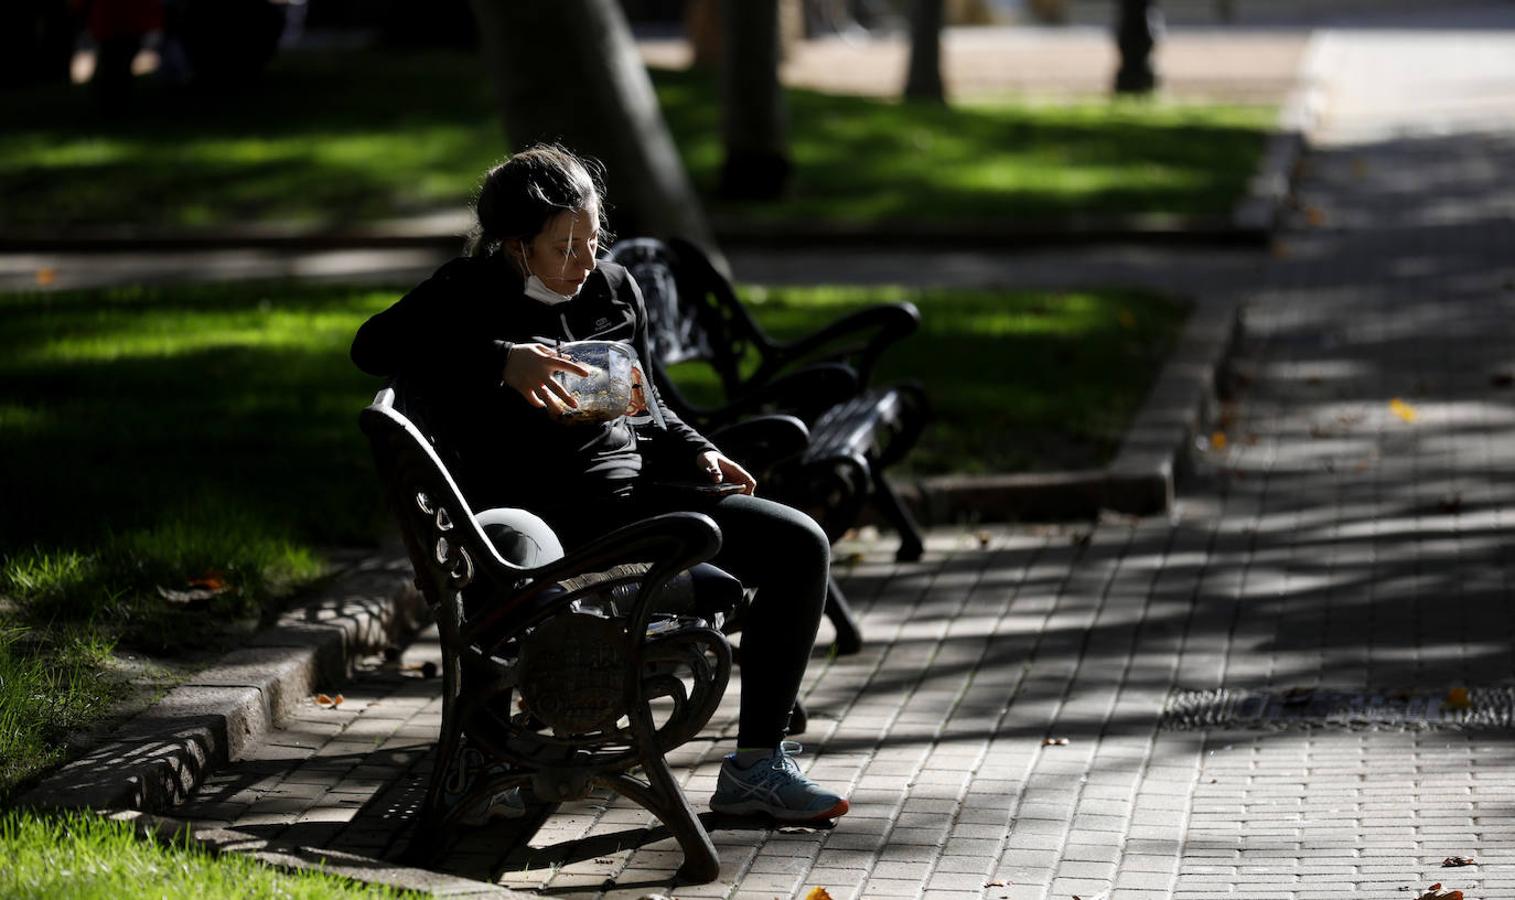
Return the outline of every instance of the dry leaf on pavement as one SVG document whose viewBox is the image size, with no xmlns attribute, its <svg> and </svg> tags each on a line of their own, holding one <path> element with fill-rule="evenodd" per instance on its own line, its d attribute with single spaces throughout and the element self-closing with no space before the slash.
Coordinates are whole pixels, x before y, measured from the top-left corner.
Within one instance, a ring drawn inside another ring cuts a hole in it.
<svg viewBox="0 0 1515 900">
<path fill-rule="evenodd" d="M 1042 746 L 1067 746 L 1070 742 L 1068 738 L 1062 737 L 1045 737 L 1042 742 Z"/>
<path fill-rule="evenodd" d="M 1442 886 L 1441 883 L 1435 883 L 1428 888 L 1425 893 L 1416 898 L 1416 900 L 1464 900 L 1463 892 L 1459 890 L 1454 890 L 1446 892 L 1441 891 Z"/>
<path fill-rule="evenodd" d="M 325 708 L 335 708 L 341 705 L 345 699 L 342 694 L 330 695 L 323 693 L 318 693 L 315 697 L 315 703 L 319 706 Z"/>
<path fill-rule="evenodd" d="M 818 886 L 811 889 L 806 893 L 805 900 L 833 900 L 832 895 L 823 887 Z"/>
<path fill-rule="evenodd" d="M 1464 710 L 1472 706 L 1468 689 L 1464 687 L 1455 687 L 1449 690 L 1443 702 L 1443 706 L 1449 709 Z"/>
<path fill-rule="evenodd" d="M 1411 423 L 1415 422 L 1418 416 L 1418 412 L 1415 407 L 1402 399 L 1397 397 L 1390 400 L 1389 405 L 1391 412 L 1403 421 L 1407 423 Z"/>
<path fill-rule="evenodd" d="M 1443 860 L 1441 865 L 1444 867 L 1460 867 L 1476 865 L 1476 860 L 1470 857 L 1458 856 L 1449 856 Z"/>
</svg>

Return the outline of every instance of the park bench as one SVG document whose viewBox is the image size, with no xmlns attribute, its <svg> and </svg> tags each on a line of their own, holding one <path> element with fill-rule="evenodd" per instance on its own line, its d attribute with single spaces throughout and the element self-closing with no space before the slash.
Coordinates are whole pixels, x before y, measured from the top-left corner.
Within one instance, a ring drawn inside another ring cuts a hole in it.
<svg viewBox="0 0 1515 900">
<path fill-rule="evenodd" d="M 762 413 L 793 413 L 808 426 L 808 437 L 789 458 L 764 460 L 759 474 L 766 495 L 811 513 L 833 542 L 855 526 L 869 503 L 900 533 L 899 561 L 915 561 L 924 553 L 920 528 L 885 476 L 885 469 L 903 459 L 918 439 L 930 413 L 923 389 L 913 382 L 878 387 L 870 384 L 878 359 L 888 347 L 919 328 L 919 312 L 909 303 L 879 304 L 840 319 L 815 332 L 792 341 L 778 341 L 765 333 L 739 301 L 730 283 L 696 246 L 686 241 L 639 238 L 617 242 L 610 257 L 628 269 L 641 289 L 648 316 L 655 382 L 665 404 L 708 435 Z M 693 361 L 714 370 L 724 397 L 719 405 L 699 405 L 680 390 L 669 372 L 672 368 Z M 829 583 L 827 613 L 836 630 L 838 652 L 856 652 L 862 637 L 835 579 Z M 743 446 L 716 441 L 745 465 Z"/>
<path fill-rule="evenodd" d="M 436 758 L 409 852 L 418 860 L 431 860 L 447 846 L 457 827 L 511 788 L 538 805 L 581 799 L 597 788 L 617 792 L 655 814 L 685 851 L 678 878 L 695 884 L 714 880 L 720 867 L 714 846 L 669 769 L 664 754 L 695 736 L 714 713 L 729 679 L 733 653 L 720 627 L 743 596 L 739 581 L 703 562 L 719 550 L 720 533 L 712 519 L 696 513 L 669 513 L 626 526 L 566 555 L 543 522 L 521 509 L 471 511 L 402 385 L 386 385 L 360 416 L 416 574 L 416 583 L 437 618 L 442 648 L 443 713 Z"/>
</svg>

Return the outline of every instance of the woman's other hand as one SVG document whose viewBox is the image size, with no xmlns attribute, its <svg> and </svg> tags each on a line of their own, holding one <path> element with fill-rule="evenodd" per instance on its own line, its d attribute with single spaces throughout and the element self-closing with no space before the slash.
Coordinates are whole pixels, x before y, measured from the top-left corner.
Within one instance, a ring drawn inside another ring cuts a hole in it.
<svg viewBox="0 0 1515 900">
<path fill-rule="evenodd" d="M 640 365 L 633 365 L 631 369 L 631 380 L 632 384 L 631 395 L 626 415 L 637 415 L 646 411 L 648 407 L 643 374 Z"/>
<path fill-rule="evenodd" d="M 538 343 L 517 343 L 509 351 L 503 374 L 503 382 L 521 394 L 530 405 L 546 410 L 555 417 L 561 417 L 569 410 L 577 407 L 577 403 L 569 392 L 552 376 L 554 372 L 562 371 L 583 377 L 589 374 L 589 370 L 563 356 L 554 348 Z"/>
<path fill-rule="evenodd" d="M 717 451 L 704 451 L 698 456 L 697 463 L 702 472 L 714 483 L 732 483 L 742 485 L 744 494 L 752 495 L 756 487 L 756 479 L 739 464 Z"/>
</svg>

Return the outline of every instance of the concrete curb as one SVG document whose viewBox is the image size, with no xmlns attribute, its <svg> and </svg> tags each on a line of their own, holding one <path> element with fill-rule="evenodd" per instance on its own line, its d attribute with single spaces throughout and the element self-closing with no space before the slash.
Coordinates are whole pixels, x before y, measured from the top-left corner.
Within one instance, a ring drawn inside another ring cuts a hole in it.
<svg viewBox="0 0 1515 900">
<path fill-rule="evenodd" d="M 1134 515 L 1158 514 L 1172 507 L 1177 466 L 1216 402 L 1216 377 L 1234 345 L 1239 329 L 1239 301 L 1219 300 L 1202 303 L 1191 316 L 1114 459 L 1106 468 L 1050 473 L 936 476 L 898 489 L 928 525 L 973 521 L 1074 519 L 1093 518 L 1102 510 Z"/>
<path fill-rule="evenodd" d="M 1318 122 L 1325 100 L 1323 41 L 1318 32 L 1312 32 L 1300 63 L 1294 86 L 1280 110 L 1276 126 L 1265 150 L 1261 166 L 1249 185 L 1248 197 L 1238 206 L 1234 219 L 1238 228 L 1272 232 L 1277 226 L 1282 210 L 1290 195 L 1296 166 L 1308 147 L 1308 138 Z"/>
<path fill-rule="evenodd" d="M 281 616 L 278 623 L 170 692 L 156 704 L 123 725 L 105 743 L 52 774 L 18 800 L 20 806 L 41 809 L 73 808 L 158 811 L 170 808 L 194 790 L 208 774 L 264 735 L 297 701 L 348 678 L 359 655 L 380 650 L 415 628 L 425 605 L 409 582 L 409 561 L 394 550 L 373 555 L 342 574 L 314 600 Z"/>
<path fill-rule="evenodd" d="M 355 854 L 312 847 L 270 849 L 262 838 L 232 829 L 220 828 L 195 828 L 186 821 L 127 810 L 111 814 L 110 819 L 133 823 L 139 836 L 170 842 L 188 839 L 214 854 L 233 852 L 249 856 L 263 863 L 287 870 L 317 871 L 357 881 L 384 885 L 395 889 L 421 892 L 440 897 L 520 898 L 538 896 L 520 893 L 492 884 L 411 867 L 396 865 Z"/>
</svg>

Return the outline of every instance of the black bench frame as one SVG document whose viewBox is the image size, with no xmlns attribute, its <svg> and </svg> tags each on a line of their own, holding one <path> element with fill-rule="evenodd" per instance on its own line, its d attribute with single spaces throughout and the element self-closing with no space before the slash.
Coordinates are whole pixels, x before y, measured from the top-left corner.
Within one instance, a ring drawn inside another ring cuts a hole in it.
<svg viewBox="0 0 1515 900">
<path fill-rule="evenodd" d="M 857 523 L 865 506 L 872 503 L 901 536 L 897 560 L 917 561 L 925 550 L 919 526 L 883 473 L 913 448 L 931 414 L 922 386 L 912 382 L 875 387 L 870 385 L 879 358 L 888 347 L 919 329 L 919 311 L 909 303 L 879 304 L 838 319 L 812 334 L 785 343 L 769 336 L 742 305 L 730 283 L 699 248 L 687 241 L 638 238 L 618 242 L 609 254 L 638 280 L 648 314 L 655 383 L 664 402 L 745 464 L 755 460 L 766 495 L 811 512 L 833 543 Z M 781 459 L 746 452 L 742 444 L 715 437 L 723 430 L 750 424 L 754 415 L 791 412 L 809 427 L 807 440 L 789 445 L 798 451 Z M 679 390 L 668 370 L 690 360 L 706 364 L 718 375 L 725 397 L 720 406 L 699 406 Z M 837 651 L 846 653 L 858 650 L 862 636 L 834 578 L 829 586 L 827 614 L 837 630 Z"/>
<path fill-rule="evenodd" d="M 667 587 L 675 576 L 717 553 L 720 531 L 708 516 L 674 512 L 627 526 L 544 566 L 523 569 L 502 558 L 481 528 L 431 442 L 403 410 L 403 399 L 391 384 L 360 415 L 416 573 L 416 584 L 436 614 L 443 652 L 443 713 L 436 758 L 410 849 L 412 858 L 429 862 L 448 845 L 461 817 L 513 786 L 539 804 L 581 799 L 595 788 L 609 788 L 652 812 L 669 828 L 686 855 L 676 877 L 691 884 L 713 881 L 720 871 L 715 847 L 669 769 L 663 754 L 695 736 L 716 710 L 730 676 L 732 651 L 717 622 L 697 614 L 658 612 L 672 604 Z"/>
</svg>

